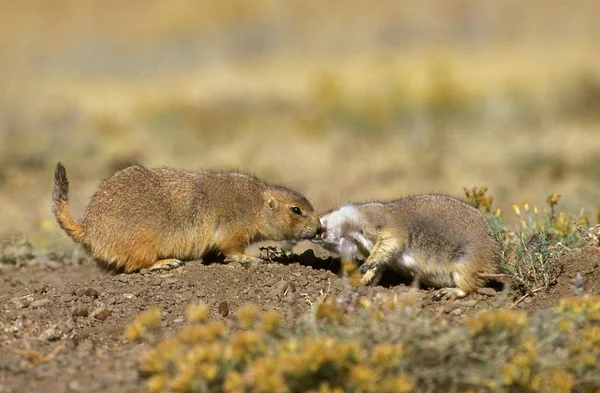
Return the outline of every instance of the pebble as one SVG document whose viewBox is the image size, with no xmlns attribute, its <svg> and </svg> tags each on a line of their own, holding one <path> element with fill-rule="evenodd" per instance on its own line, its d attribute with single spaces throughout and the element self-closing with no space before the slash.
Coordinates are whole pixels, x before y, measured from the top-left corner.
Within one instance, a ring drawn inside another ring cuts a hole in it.
<svg viewBox="0 0 600 393">
<path fill-rule="evenodd" d="M 71 314 L 75 317 L 84 316 L 88 316 L 89 312 L 88 307 L 82 305 L 78 305 L 73 308 Z"/>
<path fill-rule="evenodd" d="M 16 307 L 20 309 L 27 308 L 31 305 L 31 303 L 30 299 L 26 298 L 22 298 L 24 299 L 19 299 L 15 301 L 15 303 Z"/>
<path fill-rule="evenodd" d="M 93 299 L 97 299 L 99 295 L 98 291 L 92 288 L 89 288 L 85 290 L 85 294 L 91 298 Z"/>
<path fill-rule="evenodd" d="M 123 282 L 125 283 L 129 281 L 129 277 L 130 278 L 128 274 L 120 274 L 118 277 L 118 281 Z"/>
<path fill-rule="evenodd" d="M 134 296 L 138 297 L 144 294 L 148 289 L 148 287 L 144 286 L 142 286 L 133 293 L 134 295 Z"/>
<path fill-rule="evenodd" d="M 266 281 L 265 286 L 269 287 L 273 287 L 274 285 L 280 281 L 281 280 L 277 277 L 273 277 Z M 281 281 L 283 281 L 282 279 Z"/>
<path fill-rule="evenodd" d="M 227 302 L 220 302 L 218 306 L 218 310 L 219 314 L 223 317 L 227 317 L 229 314 L 229 307 Z"/>
<path fill-rule="evenodd" d="M 269 295 L 274 296 L 280 296 L 278 297 L 284 296 L 285 293 L 288 286 L 288 282 L 284 280 L 280 280 L 273 285 L 272 286 L 269 292 Z"/>
<path fill-rule="evenodd" d="M 40 334 L 39 338 L 43 340 L 54 341 L 58 340 L 61 336 L 61 333 L 58 328 L 54 326 L 47 329 Z"/>
<path fill-rule="evenodd" d="M 95 310 L 93 314 L 95 319 L 102 321 L 105 321 L 111 314 L 111 312 L 105 309 L 101 309 L 96 312 Z"/>
<path fill-rule="evenodd" d="M 134 298 L 134 294 L 132 293 L 124 293 L 123 296 L 124 297 L 127 299 L 132 299 Z"/>
<path fill-rule="evenodd" d="M 469 300 L 464 300 L 462 303 L 463 306 L 468 307 L 474 307 L 478 302 L 478 300 L 476 299 L 467 299 Z"/>
<path fill-rule="evenodd" d="M 76 295 L 79 297 L 81 297 L 85 295 L 86 291 L 82 288 L 78 288 L 75 292 L 75 296 Z"/>
<path fill-rule="evenodd" d="M 497 293 L 495 289 L 491 288 L 478 288 L 477 291 L 477 293 L 488 296 L 495 296 Z"/>
<path fill-rule="evenodd" d="M 140 269 L 139 273 L 142 275 L 145 275 L 149 273 L 150 272 L 149 269 L 145 268 L 141 268 L 143 269 Z"/>
<path fill-rule="evenodd" d="M 49 304 L 51 300 L 44 298 L 32 302 L 30 305 L 33 308 L 38 308 L 43 307 Z"/>
<path fill-rule="evenodd" d="M 463 309 L 461 308 L 457 308 L 451 311 L 452 316 L 453 315 L 458 316 L 463 314 Z"/>
</svg>

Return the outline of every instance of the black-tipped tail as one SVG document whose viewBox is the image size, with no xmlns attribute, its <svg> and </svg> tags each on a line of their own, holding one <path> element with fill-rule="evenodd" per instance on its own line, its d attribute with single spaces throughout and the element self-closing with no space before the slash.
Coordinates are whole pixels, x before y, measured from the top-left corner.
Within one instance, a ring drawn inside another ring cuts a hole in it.
<svg viewBox="0 0 600 393">
<path fill-rule="evenodd" d="M 85 234 L 84 228 L 77 222 L 71 216 L 68 204 L 69 184 L 65 167 L 59 162 L 56 167 L 54 175 L 54 180 L 52 194 L 53 203 L 52 207 L 52 211 L 61 227 L 72 238 L 76 241 L 81 242 L 83 241 Z"/>
</svg>

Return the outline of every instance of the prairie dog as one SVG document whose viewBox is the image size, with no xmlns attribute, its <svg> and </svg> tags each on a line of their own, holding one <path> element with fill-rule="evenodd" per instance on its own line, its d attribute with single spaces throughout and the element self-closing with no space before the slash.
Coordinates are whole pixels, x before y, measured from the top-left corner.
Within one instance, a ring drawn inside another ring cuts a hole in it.
<svg viewBox="0 0 600 393">
<path fill-rule="evenodd" d="M 444 195 L 427 194 L 408 197 L 385 203 L 348 204 L 321 217 L 322 233 L 312 241 L 344 259 L 365 260 L 359 269 L 363 275 L 360 282 L 364 285 L 377 284 L 384 269 L 388 266 L 402 274 L 407 275 L 422 284 L 440 289 L 435 297 L 451 297 L 462 298 L 482 284 L 478 272 L 494 273 L 499 263 L 499 249 L 485 218 L 479 210 L 463 201 Z"/>
<path fill-rule="evenodd" d="M 310 202 L 299 193 L 283 187 L 270 186 L 249 175 L 232 172 L 190 171 L 165 168 L 148 169 L 137 164 L 119 171 L 102 181 L 79 222 L 75 221 L 70 214 L 68 203 L 69 184 L 64 166 L 58 162 L 54 176 L 53 197 L 53 212 L 59 224 L 73 240 L 82 244 L 90 256 L 106 267 L 131 272 L 144 268 L 157 269 L 170 269 L 181 265 L 183 261 L 198 259 L 210 253 L 219 252 L 229 261 L 249 262 L 262 260 L 245 254 L 245 249 L 249 244 L 263 240 L 299 240 L 313 238 L 321 229 L 319 218 Z"/>
</svg>

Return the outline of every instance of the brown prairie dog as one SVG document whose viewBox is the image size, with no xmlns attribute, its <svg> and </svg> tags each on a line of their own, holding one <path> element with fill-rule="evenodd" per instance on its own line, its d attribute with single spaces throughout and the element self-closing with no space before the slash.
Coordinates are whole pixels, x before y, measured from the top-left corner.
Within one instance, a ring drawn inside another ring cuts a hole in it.
<svg viewBox="0 0 600 393">
<path fill-rule="evenodd" d="M 315 236 L 321 229 L 319 218 L 310 202 L 301 194 L 283 187 L 270 186 L 249 175 L 232 172 L 223 173 L 207 171 L 197 172 L 165 168 L 148 169 L 137 164 L 115 173 L 103 181 L 89 203 L 81 220 L 77 222 L 71 216 L 68 204 L 69 184 L 64 166 L 59 162 L 54 175 L 53 198 L 53 211 L 59 224 L 71 238 L 82 244 L 91 257 L 106 267 L 131 272 L 142 268 L 167 269 L 179 266 L 185 261 L 198 259 L 210 253 L 219 252 L 229 261 L 247 262 L 261 260 L 245 254 L 245 248 L 252 243 L 264 240 L 280 241 L 309 239 Z"/>
<path fill-rule="evenodd" d="M 407 275 L 422 284 L 440 289 L 436 296 L 462 298 L 483 284 L 477 273 L 494 273 L 497 269 L 499 258 L 499 248 L 490 231 L 487 221 L 479 210 L 463 201 L 444 195 L 427 194 L 408 197 L 386 203 L 348 204 L 321 217 L 322 234 L 313 241 L 341 258 L 366 261 L 359 267 L 362 274 L 361 283 L 365 285 L 377 283 L 386 267 L 390 267 L 402 274 Z"/>
</svg>

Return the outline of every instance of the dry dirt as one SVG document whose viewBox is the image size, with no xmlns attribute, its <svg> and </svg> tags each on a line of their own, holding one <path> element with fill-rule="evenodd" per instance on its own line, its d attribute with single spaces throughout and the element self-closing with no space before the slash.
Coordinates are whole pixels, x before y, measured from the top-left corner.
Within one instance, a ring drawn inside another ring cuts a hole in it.
<svg viewBox="0 0 600 393">
<path fill-rule="evenodd" d="M 211 318 L 232 322 L 236 309 L 245 303 L 252 302 L 263 308 L 277 310 L 291 324 L 326 296 L 350 290 L 338 275 L 340 265 L 336 260 L 315 258 L 313 251 L 306 251 L 287 263 L 246 264 L 233 263 L 229 264 L 190 262 L 178 269 L 168 272 L 142 272 L 134 274 L 108 274 L 87 262 L 68 264 L 56 262 L 46 258 L 37 258 L 20 267 L 4 264 L 0 269 L 0 392 L 136 392 L 144 390 L 144 382 L 137 374 L 136 363 L 147 344 L 128 343 L 123 334 L 125 328 L 139 312 L 155 304 L 163 310 L 162 324 L 166 331 L 174 331 L 185 323 L 184 310 L 189 303 L 205 303 L 211 306 Z M 600 252 L 589 249 L 564 256 L 562 260 L 566 268 L 554 287 L 521 302 L 514 307 L 531 311 L 556 305 L 560 299 L 573 293 L 573 287 L 569 281 L 579 272 L 585 276 L 585 293 L 600 294 Z M 425 313 L 454 322 L 485 309 L 513 306 L 517 297 L 509 288 L 496 285 L 496 289 L 486 288 L 463 299 L 451 302 L 432 300 L 432 291 L 419 288 L 416 298 Z M 370 297 L 381 291 L 403 294 L 411 289 L 394 277 L 387 276 L 382 286 L 357 288 L 359 293 Z"/>
</svg>

